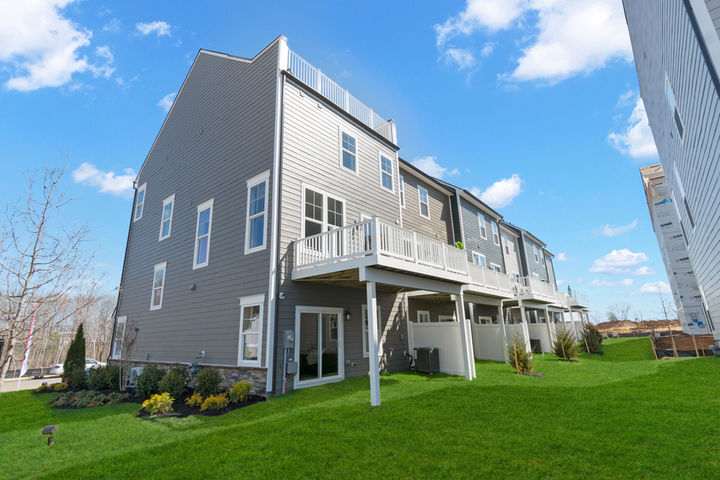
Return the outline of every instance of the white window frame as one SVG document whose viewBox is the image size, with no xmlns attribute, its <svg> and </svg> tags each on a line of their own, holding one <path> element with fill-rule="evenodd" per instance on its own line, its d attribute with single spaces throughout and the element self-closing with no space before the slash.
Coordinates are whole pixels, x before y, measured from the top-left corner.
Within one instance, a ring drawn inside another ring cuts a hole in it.
<svg viewBox="0 0 720 480">
<path fill-rule="evenodd" d="M 212 223 L 214 211 L 214 198 L 211 199 L 197 206 L 196 211 L 196 225 L 194 239 L 193 269 L 193 270 L 205 267 L 209 264 L 209 256 L 211 240 L 212 227 Z M 206 261 L 202 263 L 197 263 L 198 246 L 200 238 L 198 236 L 199 218 L 201 212 L 208 208 L 210 209 L 207 239 L 207 246 Z"/>
<path fill-rule="evenodd" d="M 493 237 L 493 243 L 498 246 L 500 246 L 500 239 L 499 234 L 498 225 L 496 221 L 491 221 L 491 225 Z"/>
<path fill-rule="evenodd" d="M 431 319 L 430 312 L 425 310 L 418 310 L 416 314 L 417 318 L 417 323 L 431 323 Z M 427 321 L 422 321 L 420 317 L 425 316 L 427 317 Z"/>
<path fill-rule="evenodd" d="M 533 250 L 535 263 L 540 263 L 539 256 L 539 254 L 537 246 L 533 245 Z"/>
<path fill-rule="evenodd" d="M 532 272 L 532 277 L 537 280 L 540 280 L 540 275 L 536 272 Z"/>
<path fill-rule="evenodd" d="M 167 262 L 163 262 L 155 265 L 154 266 L 152 281 L 151 297 L 150 310 L 158 310 L 162 308 L 162 306 L 164 295 L 164 291 L 166 284 L 166 278 Z M 160 270 L 162 270 L 162 287 L 155 287 L 155 279 L 156 273 Z M 154 305 L 155 291 L 158 288 L 160 288 L 160 300 L 158 305 Z"/>
<path fill-rule="evenodd" d="M 163 200 L 161 214 L 161 221 L 159 235 L 159 241 L 163 240 L 170 237 L 172 232 L 172 223 L 174 211 L 175 199 L 175 194 L 174 194 Z M 171 205 L 170 214 L 166 220 L 164 217 L 165 207 L 169 204 Z M 165 236 L 163 236 L 164 223 L 168 223 L 168 234 Z"/>
<path fill-rule="evenodd" d="M 400 174 L 399 177 L 399 188 L 400 205 L 403 210 L 406 206 L 404 178 L 404 176 Z"/>
<path fill-rule="evenodd" d="M 546 259 L 543 251 L 542 253 L 541 258 L 541 264 L 544 266 L 546 266 Z"/>
<path fill-rule="evenodd" d="M 358 136 L 350 133 L 346 131 L 339 127 L 339 167 L 344 170 L 352 172 L 359 176 L 359 153 Z M 351 152 L 345 149 L 343 145 L 343 134 L 344 134 L 354 139 L 355 145 L 355 153 Z M 345 166 L 343 162 L 343 153 L 346 151 L 354 157 L 355 169 L 351 169 Z"/>
<path fill-rule="evenodd" d="M 369 324 L 367 321 L 367 304 L 361 304 L 361 318 L 362 338 L 363 358 L 369 358 Z M 381 316 L 381 308 L 378 304 L 376 313 L 377 315 L 378 339 L 379 346 L 378 351 L 378 357 L 382 356 L 382 342 L 383 334 Z"/>
<path fill-rule="evenodd" d="M 480 315 L 477 318 L 477 320 L 476 324 L 481 325 L 493 325 L 492 316 Z"/>
<path fill-rule="evenodd" d="M 147 187 L 147 183 L 143 183 L 136 191 L 135 202 L 133 216 L 133 221 L 137 221 L 141 219 L 143 215 L 144 211 L 144 204 L 146 203 Z M 141 193 L 142 193 L 142 202 L 137 203 Z M 138 213 L 138 206 L 139 208 L 139 216 Z"/>
<path fill-rule="evenodd" d="M 394 193 L 394 164 L 393 159 L 389 156 L 385 155 L 381 152 L 378 152 L 378 160 L 380 175 L 380 187 L 384 190 Z M 390 170 L 386 172 L 383 168 L 383 164 L 382 162 L 383 158 L 387 159 L 390 163 Z M 383 180 L 385 176 L 389 177 L 390 181 L 390 188 L 388 188 L 383 184 Z"/>
<path fill-rule="evenodd" d="M 449 315 L 441 314 L 443 315 L 438 315 L 438 322 L 441 323 L 448 323 L 455 322 L 456 320 L 454 315 Z"/>
<path fill-rule="evenodd" d="M 478 266 L 485 268 L 487 268 L 487 261 L 486 256 L 476 251 L 471 251 L 471 254 L 473 261 L 472 263 Z M 480 258 L 482 259 L 482 263 L 476 263 L 475 260 L 476 256 L 479 260 Z"/>
<path fill-rule="evenodd" d="M 300 320 L 302 313 L 311 313 L 320 315 L 325 314 L 336 314 L 338 321 L 338 373 L 337 375 L 308 380 L 301 381 L 299 373 L 294 376 L 294 388 L 297 389 L 329 383 L 341 381 L 345 378 L 344 330 L 344 323 L 343 319 L 344 313 L 343 308 L 309 306 L 297 305 L 295 309 L 295 337 L 296 345 L 294 357 L 296 363 L 300 366 L 300 347 L 299 342 L 301 341 Z"/>
<path fill-rule="evenodd" d="M 258 294 L 250 296 L 240 297 L 240 315 L 237 366 L 260 366 L 262 357 L 263 335 L 264 312 L 265 294 Z M 244 315 L 244 311 L 246 307 L 259 306 L 259 319 L 257 323 L 257 360 L 244 360 L 244 344 L 243 339 L 244 335 L 254 335 L 254 332 L 247 333 L 243 331 Z"/>
<path fill-rule="evenodd" d="M 125 332 L 127 317 L 125 316 L 118 316 L 116 322 L 112 350 L 111 358 L 116 359 L 120 359 L 122 354 L 122 349 L 124 341 Z M 119 328 L 122 324 L 122 329 Z"/>
<path fill-rule="evenodd" d="M 427 219 L 430 219 L 430 200 L 429 193 L 428 189 L 418 185 L 417 187 L 418 191 L 419 211 L 420 216 Z M 422 214 L 422 205 L 427 205 L 427 215 Z M 422 200 L 422 192 L 424 192 L 427 200 L 424 203 Z"/>
<path fill-rule="evenodd" d="M 478 212 L 477 214 L 478 218 L 478 222 L 480 235 L 481 238 L 487 240 L 487 234 L 486 221 L 484 216 L 482 213 Z"/>
<path fill-rule="evenodd" d="M 269 200 L 268 196 L 270 171 L 268 170 L 246 181 L 246 187 L 247 191 L 246 198 L 246 216 L 245 239 L 245 246 L 244 253 L 245 255 L 264 250 L 267 245 L 268 206 Z M 261 212 L 250 216 L 250 196 L 252 188 L 264 182 L 265 186 L 264 191 L 264 208 Z M 264 216 L 263 225 L 263 236 L 261 245 L 250 247 L 251 237 L 251 221 L 260 216 Z"/>
<path fill-rule="evenodd" d="M 491 269 L 497 272 L 502 273 L 502 269 L 501 265 L 491 262 L 490 265 L 490 269 Z"/>
<path fill-rule="evenodd" d="M 303 183 L 301 187 L 300 216 L 301 226 L 301 238 L 306 238 L 305 225 L 305 195 L 307 189 L 314 191 L 323 195 L 323 217 L 321 225 L 321 232 L 325 232 L 328 231 L 329 224 L 328 219 L 328 197 L 330 197 L 334 200 L 343 204 L 343 224 L 339 226 L 332 225 L 333 228 L 341 228 L 347 224 L 347 203 L 344 198 L 315 187 L 311 185 Z"/>
<path fill-rule="evenodd" d="M 503 244 L 505 252 L 506 255 L 510 255 L 510 249 L 509 247 L 510 241 L 507 235 L 503 234 L 502 235 Z"/>
</svg>

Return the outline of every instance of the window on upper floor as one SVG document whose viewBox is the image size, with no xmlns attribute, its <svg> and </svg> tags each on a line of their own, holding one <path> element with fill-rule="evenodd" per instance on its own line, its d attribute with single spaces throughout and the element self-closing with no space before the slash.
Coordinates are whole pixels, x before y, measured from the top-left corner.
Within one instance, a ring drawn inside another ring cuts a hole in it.
<svg viewBox="0 0 720 480">
<path fill-rule="evenodd" d="M 267 200 L 269 172 L 266 172 L 247 181 L 247 210 L 246 231 L 245 254 L 251 253 L 265 249 L 266 245 L 267 213 Z"/>
<path fill-rule="evenodd" d="M 539 263 L 540 261 L 540 259 L 538 249 L 537 247 L 533 245 L 533 250 L 535 263 Z"/>
<path fill-rule="evenodd" d="M 546 259 L 544 255 L 544 251 L 541 256 L 541 263 L 544 267 L 546 264 Z"/>
<path fill-rule="evenodd" d="M 401 174 L 399 177 L 399 185 L 400 203 L 401 208 L 405 208 L 405 193 L 404 182 L 404 178 Z"/>
<path fill-rule="evenodd" d="M 685 130 L 684 123 L 679 111 L 677 104 L 676 99 L 673 88 L 666 72 L 665 81 L 666 79 L 665 85 L 666 97 L 671 114 L 677 130 L 679 136 L 681 140 L 683 139 Z"/>
<path fill-rule="evenodd" d="M 357 173 L 357 161 L 356 138 L 344 132 L 341 132 L 341 163 L 344 167 Z"/>
<path fill-rule="evenodd" d="M 366 304 L 362 304 L 362 337 L 363 357 L 369 357 L 369 345 L 370 341 L 369 336 L 368 310 Z M 376 315 L 376 321 L 378 332 L 379 347 L 378 352 L 378 356 L 382 356 L 382 343 L 381 341 L 382 337 L 381 320 L 380 322 L 381 314 L 380 306 L 377 306 Z"/>
<path fill-rule="evenodd" d="M 151 298 L 151 303 L 150 310 L 156 310 L 161 308 L 162 304 L 165 282 L 166 262 L 154 266 L 153 280 Z"/>
<path fill-rule="evenodd" d="M 137 189 L 135 202 L 134 221 L 139 220 L 142 216 L 144 208 L 145 199 L 146 193 L 146 188 L 147 184 L 145 182 Z"/>
<path fill-rule="evenodd" d="M 304 190 L 304 216 L 302 228 L 302 236 L 305 237 L 317 234 L 333 228 L 344 226 L 345 205 L 344 201 L 314 188 L 306 187 Z"/>
<path fill-rule="evenodd" d="M 486 258 L 485 256 L 475 251 L 471 251 L 472 259 L 473 264 L 478 265 L 483 267 L 487 267 Z"/>
<path fill-rule="evenodd" d="M 499 264 L 493 263 L 491 263 L 490 266 L 491 266 L 490 268 L 495 271 L 498 272 L 502 273 L 502 268 Z"/>
<path fill-rule="evenodd" d="M 429 196 L 428 191 L 425 187 L 418 186 L 419 207 L 419 211 L 420 215 L 428 219 L 430 218 L 429 207 Z"/>
<path fill-rule="evenodd" d="M 174 194 L 166 198 L 163 202 L 160 231 L 159 236 L 159 241 L 163 240 L 169 237 L 171 233 L 172 221 L 174 206 L 175 195 Z"/>
<path fill-rule="evenodd" d="M 382 187 L 392 192 L 393 190 L 393 164 L 391 160 L 383 155 L 380 155 L 380 162 L 381 184 Z"/>
<path fill-rule="evenodd" d="M 487 239 L 487 236 L 486 223 L 484 215 L 480 213 L 477 214 L 478 219 L 480 235 L 482 239 Z"/>
<path fill-rule="evenodd" d="M 509 239 L 506 235 L 502 234 L 503 239 L 504 249 L 506 254 L 509 255 L 510 253 L 510 243 L 511 243 Z"/>
<path fill-rule="evenodd" d="M 494 244 L 499 246 L 500 244 L 500 239 L 498 231 L 498 227 L 497 222 L 493 221 L 492 220 L 491 224 L 493 235 L 493 242 Z"/>
<path fill-rule="evenodd" d="M 430 323 L 430 312 L 428 311 L 422 311 L 418 310 L 417 313 L 417 322 L 420 323 Z"/>
<path fill-rule="evenodd" d="M 259 357 L 261 326 L 263 317 L 264 295 L 260 294 L 241 298 L 240 301 L 241 312 L 240 319 L 240 333 L 238 357 L 238 364 L 257 364 Z"/>
<path fill-rule="evenodd" d="M 212 223 L 212 218 L 214 198 L 197 207 L 197 212 L 196 233 L 194 254 L 193 269 L 204 267 L 208 265 L 209 261 L 209 253 Z"/>
</svg>

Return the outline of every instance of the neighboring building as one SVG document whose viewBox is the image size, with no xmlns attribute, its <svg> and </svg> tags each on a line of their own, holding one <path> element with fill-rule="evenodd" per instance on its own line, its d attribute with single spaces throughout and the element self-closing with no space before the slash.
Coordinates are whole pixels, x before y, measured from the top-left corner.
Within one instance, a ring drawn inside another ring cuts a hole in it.
<svg viewBox="0 0 720 480">
<path fill-rule="evenodd" d="M 720 244 L 717 240 L 720 236 L 720 206 L 717 201 L 720 196 L 720 80 L 720 9 L 716 0 L 661 0 L 650 2 L 639 0 L 623 0 L 639 80 L 640 90 L 664 173 L 670 197 L 676 207 L 689 256 L 716 343 L 720 344 L 720 324 L 712 320 L 720 318 Z"/>
<path fill-rule="evenodd" d="M 138 365 L 192 363 L 219 369 L 227 382 L 238 379 L 252 381 L 255 392 L 269 395 L 370 373 L 372 405 L 379 404 L 379 371 L 408 368 L 408 353 L 421 346 L 439 346 L 442 371 L 475 377 L 473 357 L 504 359 L 506 327 L 520 331 L 529 347 L 534 339 L 526 310 L 571 312 L 586 313 L 577 297 L 559 293 L 551 282 L 530 277 L 516 254 L 513 274 L 506 273 L 507 253 L 503 253 L 502 234 L 522 248 L 513 229 L 502 227 L 502 217 L 470 194 L 431 177 L 399 159 L 395 123 L 384 119 L 286 47 L 286 38 L 280 37 L 251 59 L 200 50 L 138 175 L 117 309 L 112 358 Z M 505 322 L 503 308 L 518 310 L 518 323 Z M 492 334 L 475 329 L 489 318 L 495 329 Z M 553 327 L 545 321 L 546 342 L 552 338 Z M 455 247 L 457 240 L 470 245 L 464 251 Z M 475 258 L 473 250 L 485 256 L 485 265 Z"/>
<path fill-rule="evenodd" d="M 677 207 L 672 197 L 661 166 L 657 164 L 640 169 L 652 223 L 658 242 L 677 311 L 678 318 L 685 333 L 694 334 L 706 334 L 710 333 L 707 313 L 688 251 Z"/>
</svg>

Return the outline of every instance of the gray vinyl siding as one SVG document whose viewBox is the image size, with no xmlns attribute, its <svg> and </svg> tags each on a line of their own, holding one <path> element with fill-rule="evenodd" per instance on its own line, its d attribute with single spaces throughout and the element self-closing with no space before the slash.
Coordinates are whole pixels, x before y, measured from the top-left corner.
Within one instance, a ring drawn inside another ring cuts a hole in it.
<svg viewBox="0 0 720 480">
<path fill-rule="evenodd" d="M 720 213 L 717 208 L 720 195 L 720 174 L 718 158 L 720 158 L 720 98 L 697 36 L 683 2 L 666 0 L 651 2 L 624 0 L 638 74 L 641 93 L 665 175 L 673 193 L 687 239 L 689 254 L 698 283 L 702 286 L 710 315 L 717 330 L 720 319 L 720 269 L 716 268 L 720 261 Z M 665 76 L 666 72 L 674 91 L 677 105 L 685 125 L 684 139 L 679 138 L 665 95 Z M 717 28 L 718 1 L 705 1 Z M 686 201 L 695 224 L 693 228 L 685 205 Z M 720 332 L 715 331 L 716 338 L 720 338 Z"/>
<path fill-rule="evenodd" d="M 556 275 L 555 277 L 554 267 L 552 259 L 549 255 L 545 255 L 546 263 L 546 267 L 548 278 L 548 282 L 550 283 L 557 288 Z"/>
<path fill-rule="evenodd" d="M 519 276 L 523 276 L 523 271 L 521 261 L 519 255 L 519 242 L 518 238 L 511 234 L 504 232 L 501 228 L 501 247 L 503 250 L 503 257 L 505 264 L 506 273 L 511 274 L 514 272 Z M 509 253 L 505 253 L 504 246 L 503 237 L 507 237 L 510 242 L 509 247 Z"/>
<path fill-rule="evenodd" d="M 410 321 L 417 322 L 417 311 L 428 311 L 430 315 L 430 322 L 438 322 L 438 317 L 441 315 L 455 316 L 455 303 L 447 301 L 437 301 L 414 298 L 410 298 L 408 301 L 409 317 Z"/>
<path fill-rule="evenodd" d="M 404 178 L 405 198 L 406 207 L 402 210 L 402 222 L 404 228 L 410 229 L 449 244 L 454 243 L 450 198 L 444 189 L 440 189 L 425 181 L 415 172 L 404 167 L 401 172 Z M 418 186 L 428 189 L 429 205 L 429 219 L 420 214 L 420 207 Z"/>
<path fill-rule="evenodd" d="M 705 0 L 710 16 L 717 33 L 720 37 L 720 0 Z"/>
<path fill-rule="evenodd" d="M 361 215 L 374 216 L 394 224 L 400 217 L 397 172 L 393 176 L 393 193 L 381 187 L 380 180 L 379 152 L 397 163 L 397 154 L 395 150 L 319 99 L 288 77 L 285 81 L 283 95 L 282 159 L 280 233 L 279 243 L 280 261 L 279 290 L 286 298 L 277 302 L 277 330 L 295 330 L 295 313 L 297 305 L 348 308 L 352 319 L 344 324 L 345 377 L 365 375 L 369 369 L 367 358 L 362 356 L 362 336 L 361 305 L 366 303 L 366 288 L 352 288 L 312 282 L 296 282 L 291 279 L 292 269 L 293 242 L 302 236 L 303 212 L 303 185 L 321 190 L 345 201 L 345 225 L 361 220 Z M 402 354 L 407 348 L 406 328 L 403 319 L 401 297 L 394 293 L 383 293 L 378 288 L 378 300 L 383 318 L 383 336 L 384 357 L 381 361 L 382 369 L 398 369 L 407 366 Z M 340 130 L 355 136 L 357 149 L 358 175 L 340 165 Z M 282 362 L 277 360 L 275 375 L 275 389 L 281 388 L 282 382 L 281 372 Z M 283 358 L 276 341 L 276 354 L 278 359 Z"/>
<path fill-rule="evenodd" d="M 266 294 L 264 313 L 266 318 L 271 215 L 272 181 L 268 187 L 266 249 L 249 255 L 244 254 L 247 201 L 246 180 L 271 168 L 273 157 L 274 124 L 277 66 L 276 43 L 250 63 L 200 52 L 138 177 L 138 185 L 147 184 L 143 216 L 131 224 L 118 316 L 127 315 L 127 328 L 139 328 L 132 359 L 171 362 L 191 362 L 202 349 L 207 353 L 200 363 L 220 365 L 237 365 L 240 325 L 239 297 Z M 193 271 L 193 260 L 197 213 L 196 206 L 214 198 L 208 266 Z M 160 310 L 150 310 L 154 264 L 167 262 L 164 293 Z M 170 238 L 158 242 L 163 199 L 173 194 L 175 199 Z"/>
<path fill-rule="evenodd" d="M 497 245 L 493 242 L 493 234 L 491 222 L 496 220 L 480 210 L 464 199 L 460 198 L 460 210 L 463 223 L 464 239 L 464 246 L 467 253 L 468 261 L 472 262 L 472 251 L 476 251 L 481 254 L 485 255 L 488 269 L 491 263 L 499 264 L 505 273 L 505 264 L 501 247 Z M 478 214 L 482 215 L 485 219 L 487 235 L 487 239 L 482 238 L 479 225 Z"/>
<path fill-rule="evenodd" d="M 533 272 L 539 274 L 539 279 L 543 281 L 548 281 L 548 275 L 546 267 L 540 261 L 536 262 L 535 259 L 533 246 L 538 249 L 539 260 L 543 255 L 543 247 L 524 235 L 523 236 L 524 243 L 523 241 L 528 270 L 527 275 L 534 278 Z"/>
</svg>

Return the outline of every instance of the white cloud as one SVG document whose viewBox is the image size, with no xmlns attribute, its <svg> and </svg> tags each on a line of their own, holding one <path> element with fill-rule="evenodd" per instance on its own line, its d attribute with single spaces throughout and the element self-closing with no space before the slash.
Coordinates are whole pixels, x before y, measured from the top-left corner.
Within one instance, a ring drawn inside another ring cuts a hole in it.
<svg viewBox="0 0 720 480">
<path fill-rule="evenodd" d="M 93 33 L 62 15 L 62 10 L 74 0 L 45 0 L 43 1 L 8 1 L 0 2 L 0 62 L 9 64 L 10 77 L 5 83 L 5 88 L 21 91 L 30 91 L 45 87 L 58 87 L 66 84 L 72 80 L 73 74 L 90 70 L 97 76 L 110 72 L 105 66 L 93 66 L 80 50 L 89 45 Z"/>
<path fill-rule="evenodd" d="M 603 257 L 595 260 L 590 269 L 591 272 L 602 273 L 626 273 L 630 271 L 630 267 L 634 267 L 641 263 L 648 261 L 647 254 L 640 252 L 633 252 L 626 248 L 617 250 L 615 249 Z"/>
<path fill-rule="evenodd" d="M 132 169 L 128 168 L 124 170 L 124 174 L 118 175 L 111 171 L 106 172 L 98 169 L 92 164 L 85 162 L 72 172 L 72 177 L 76 183 L 97 187 L 100 192 L 128 198 L 132 197 L 133 183 L 136 177 L 136 172 Z"/>
<path fill-rule="evenodd" d="M 568 259 L 567 253 L 561 252 L 557 254 L 558 255 L 554 258 L 558 261 L 567 261 Z"/>
<path fill-rule="evenodd" d="M 101 76 L 107 79 L 111 77 L 115 70 L 115 68 L 111 66 L 114 61 L 114 57 L 108 46 L 100 46 L 95 48 L 95 55 L 104 60 L 104 64 L 94 65 L 89 65 L 88 67 L 95 77 Z"/>
<path fill-rule="evenodd" d="M 411 163 L 411 164 L 428 174 L 436 178 L 445 178 L 449 176 L 454 176 L 459 174 L 459 169 L 449 169 L 438 164 L 435 157 L 429 156 L 415 158 Z"/>
<path fill-rule="evenodd" d="M 633 273 L 634 275 L 639 276 L 647 276 L 656 274 L 655 270 L 650 267 L 646 266 L 644 266 L 637 268 Z"/>
<path fill-rule="evenodd" d="M 476 60 L 472 53 L 468 50 L 459 48 L 447 48 L 444 53 L 446 62 L 451 64 L 455 64 L 460 70 L 468 69 L 476 65 Z"/>
<path fill-rule="evenodd" d="M 511 177 L 502 179 L 495 182 L 483 191 L 476 187 L 471 187 L 471 193 L 479 197 L 484 202 L 494 208 L 502 208 L 508 205 L 521 193 L 523 180 L 517 174 L 513 174 Z"/>
<path fill-rule="evenodd" d="M 610 133 L 607 138 L 613 147 L 624 154 L 636 158 L 641 158 L 657 156 L 657 151 L 653 136 L 648 121 L 643 101 L 639 96 L 636 101 L 635 106 L 627 122 L 627 125 L 624 131 Z"/>
<path fill-rule="evenodd" d="M 164 96 L 157 104 L 160 107 L 167 113 L 170 109 L 177 94 L 177 92 L 173 92 Z"/>
<path fill-rule="evenodd" d="M 159 37 L 162 36 L 170 36 L 170 32 L 171 26 L 167 22 L 163 21 L 155 21 L 151 22 L 146 22 L 148 23 L 140 22 L 136 23 L 136 29 L 143 35 L 148 35 L 154 33 Z"/>
<path fill-rule="evenodd" d="M 627 232 L 636 228 L 638 224 L 638 220 L 634 220 L 629 224 L 615 227 L 607 224 L 599 231 L 600 234 L 607 237 L 613 237 Z"/>
<path fill-rule="evenodd" d="M 437 47 L 443 52 L 448 46 L 448 42 L 462 36 L 467 37 L 480 30 L 484 30 L 491 34 L 497 31 L 517 26 L 524 31 L 530 42 L 520 55 L 515 70 L 503 77 L 516 81 L 544 80 L 553 83 L 578 74 L 591 72 L 605 66 L 616 58 L 629 62 L 633 59 L 621 1 L 617 0 L 468 0 L 464 10 L 442 23 L 435 26 Z"/>
<path fill-rule="evenodd" d="M 667 283 L 660 281 L 656 282 L 649 282 L 645 283 L 637 290 L 632 292 L 631 295 L 652 294 L 670 294 L 671 292 L 670 286 Z"/>
<path fill-rule="evenodd" d="M 106 32 L 114 33 L 118 33 L 121 29 L 121 23 L 119 19 L 115 18 L 113 18 L 102 27 L 102 30 Z"/>
<path fill-rule="evenodd" d="M 495 44 L 489 42 L 484 44 L 480 52 L 481 57 L 486 57 L 490 56 L 493 52 L 494 50 Z"/>
<path fill-rule="evenodd" d="M 616 281 L 598 280 L 599 279 L 593 280 L 590 284 L 591 286 L 600 287 L 627 287 L 632 286 L 633 280 L 629 278 L 627 278 L 620 280 Z"/>
</svg>

